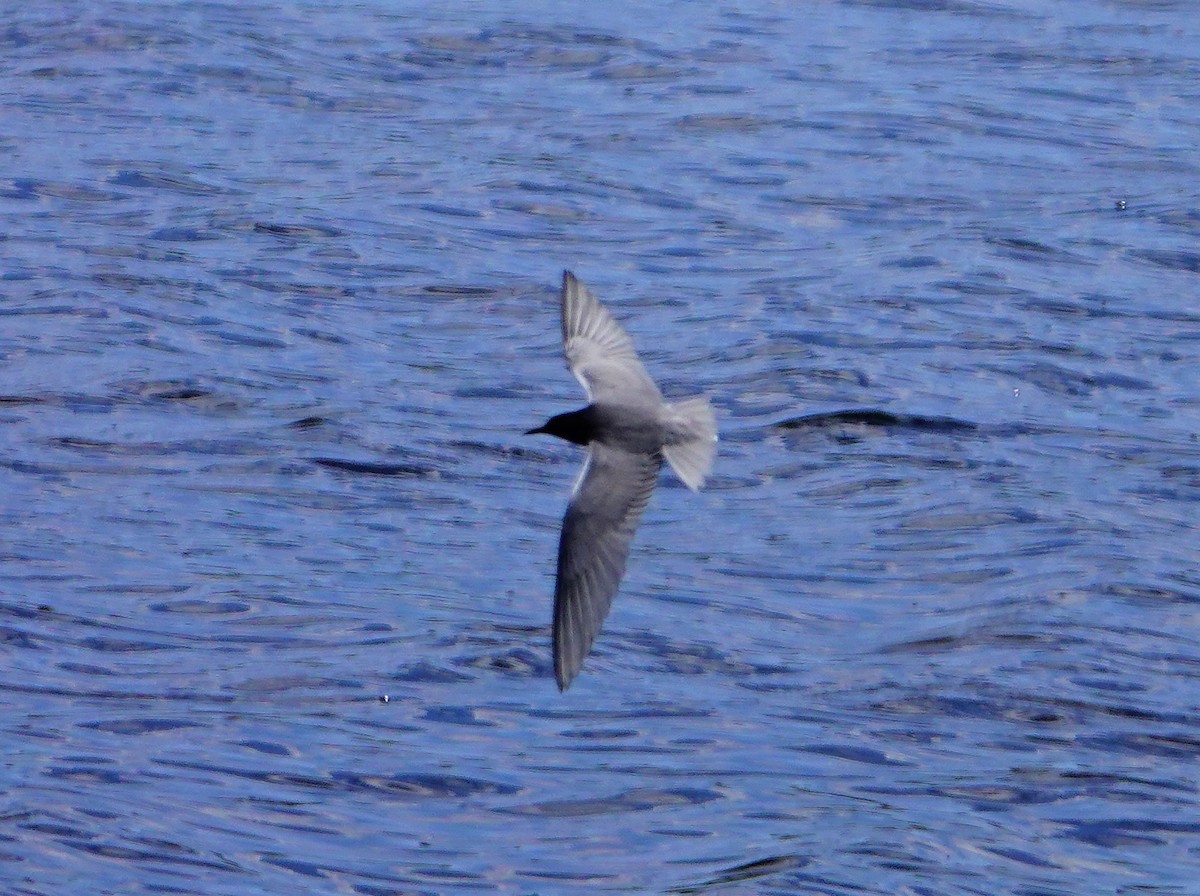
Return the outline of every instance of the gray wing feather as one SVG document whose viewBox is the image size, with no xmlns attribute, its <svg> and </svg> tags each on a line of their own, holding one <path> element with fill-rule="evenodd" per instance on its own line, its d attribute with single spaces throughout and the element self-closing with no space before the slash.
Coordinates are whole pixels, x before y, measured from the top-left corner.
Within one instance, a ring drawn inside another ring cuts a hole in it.
<svg viewBox="0 0 1200 896">
<path fill-rule="evenodd" d="M 562 324 L 564 351 L 570 369 L 582 384 L 593 403 L 617 399 L 625 402 L 639 399 L 661 401 L 661 394 L 640 361 L 630 337 L 596 298 L 570 271 L 564 271 L 562 293 Z"/>
<path fill-rule="evenodd" d="M 579 671 L 607 615 L 625 569 L 627 557 L 637 525 L 655 487 L 662 461 L 659 455 L 630 453 L 592 442 L 586 471 L 570 501 L 563 522 L 558 556 L 553 633 L 555 672 L 560 689 L 565 690 Z"/>
</svg>

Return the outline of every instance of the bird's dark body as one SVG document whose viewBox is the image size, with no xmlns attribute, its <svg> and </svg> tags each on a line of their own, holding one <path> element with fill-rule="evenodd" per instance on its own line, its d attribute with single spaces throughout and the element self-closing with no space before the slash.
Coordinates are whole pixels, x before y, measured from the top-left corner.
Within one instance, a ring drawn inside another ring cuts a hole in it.
<svg viewBox="0 0 1200 896">
<path fill-rule="evenodd" d="M 661 451 L 666 435 L 665 428 L 658 414 L 648 412 L 643 408 L 604 403 L 593 403 L 579 410 L 556 415 L 540 428 L 531 432 L 549 434 L 584 447 L 596 440 L 610 447 L 637 454 L 654 454 Z"/>
</svg>

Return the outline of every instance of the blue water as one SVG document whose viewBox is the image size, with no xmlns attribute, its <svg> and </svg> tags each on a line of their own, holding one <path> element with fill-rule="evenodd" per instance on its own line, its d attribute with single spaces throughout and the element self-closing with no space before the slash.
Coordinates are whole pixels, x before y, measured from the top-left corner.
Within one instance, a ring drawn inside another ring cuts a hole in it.
<svg viewBox="0 0 1200 896">
<path fill-rule="evenodd" d="M 1191 2 L 618 3 L 31 4 L 5 14 L 0 32 L 0 888 L 6 894 L 584 893 L 955 894 L 1200 894 L 1200 436 L 1200 21 Z M 571 446 L 520 434 L 584 398 L 558 353 L 557 282 L 568 266 L 610 304 L 670 398 L 706 391 L 719 409 L 723 438 L 712 485 L 696 496 L 665 476 L 637 538 L 624 587 L 584 673 L 564 696 L 553 686 L 548 627 L 558 524 L 582 456 Z"/>
</svg>

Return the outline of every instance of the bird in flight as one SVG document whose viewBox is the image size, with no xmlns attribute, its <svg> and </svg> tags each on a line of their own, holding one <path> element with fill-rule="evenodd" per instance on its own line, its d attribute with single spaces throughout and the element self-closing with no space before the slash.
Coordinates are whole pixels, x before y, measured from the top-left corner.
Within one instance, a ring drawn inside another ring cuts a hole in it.
<svg viewBox="0 0 1200 896">
<path fill-rule="evenodd" d="M 687 487 L 698 491 L 711 469 L 718 441 L 715 416 L 706 396 L 668 404 L 638 358 L 630 337 L 582 282 L 564 270 L 562 288 L 562 337 L 568 367 L 583 385 L 590 403 L 580 410 L 557 415 L 527 434 L 546 433 L 588 448 L 588 456 L 572 493 L 562 524 L 557 563 L 553 627 L 554 666 L 558 687 L 565 691 L 577 675 L 607 615 L 625 570 L 633 535 L 655 487 L 664 458 Z"/>
</svg>

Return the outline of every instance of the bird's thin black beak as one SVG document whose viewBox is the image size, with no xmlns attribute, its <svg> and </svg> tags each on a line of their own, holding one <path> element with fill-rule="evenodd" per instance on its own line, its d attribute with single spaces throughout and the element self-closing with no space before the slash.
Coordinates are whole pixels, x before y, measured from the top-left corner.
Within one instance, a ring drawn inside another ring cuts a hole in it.
<svg viewBox="0 0 1200 896">
<path fill-rule="evenodd" d="M 525 435 L 539 434 L 545 432 L 544 427 L 539 427 L 537 428 L 531 429 L 525 432 Z"/>
</svg>

